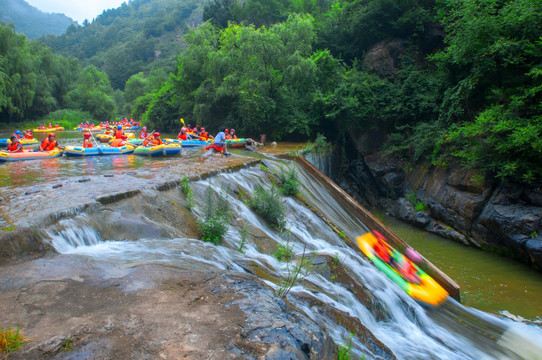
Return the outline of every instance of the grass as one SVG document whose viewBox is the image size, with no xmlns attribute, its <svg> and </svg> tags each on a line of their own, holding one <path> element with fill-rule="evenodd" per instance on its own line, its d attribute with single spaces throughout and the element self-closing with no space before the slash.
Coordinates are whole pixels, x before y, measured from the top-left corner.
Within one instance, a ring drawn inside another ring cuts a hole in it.
<svg viewBox="0 0 542 360">
<path fill-rule="evenodd" d="M 92 118 L 92 116 L 87 112 L 75 110 L 62 109 L 64 110 L 58 110 L 51 113 L 42 118 L 22 122 L 6 123 L 0 123 L 0 130 L 25 129 L 36 129 L 39 123 L 44 124 L 52 123 L 53 127 L 58 122 L 60 126 L 70 130 L 78 125 L 82 122 L 90 121 L 96 124 L 99 122 Z"/>
<path fill-rule="evenodd" d="M 204 217 L 203 219 L 198 219 L 198 228 L 201 233 L 201 240 L 211 242 L 216 245 L 220 244 L 224 235 L 227 231 L 227 226 L 230 214 L 226 200 L 222 197 L 219 194 L 216 199 L 213 197 L 213 193 L 210 185 L 206 190 L 205 198 Z"/>
<path fill-rule="evenodd" d="M 62 350 L 67 352 L 72 350 L 74 348 L 75 344 L 76 343 L 72 341 L 72 336 L 70 335 L 66 341 L 66 343 L 62 346 Z"/>
<path fill-rule="evenodd" d="M 27 342 L 22 334 L 20 330 L 20 325 L 18 324 L 15 330 L 10 326 L 6 329 L 0 327 L 0 352 L 10 353 L 19 350 L 23 344 Z"/>
<path fill-rule="evenodd" d="M 298 173 L 295 167 L 284 167 L 281 165 L 278 172 L 275 174 L 280 182 L 279 187 L 282 193 L 286 196 L 295 196 L 299 193 L 300 181 L 299 183 Z"/>
<path fill-rule="evenodd" d="M 271 226 L 281 228 L 285 222 L 285 208 L 282 202 L 278 189 L 273 185 L 270 189 L 266 189 L 260 186 L 256 188 L 252 202 L 252 206 L 255 212 L 259 215 Z"/>
<path fill-rule="evenodd" d="M 193 194 L 188 177 L 184 176 L 181 181 L 180 186 L 185 196 L 187 201 L 186 205 L 188 209 L 191 209 L 194 205 Z"/>
<path fill-rule="evenodd" d="M 424 203 L 419 200 L 416 195 L 413 191 L 409 191 L 409 192 L 405 194 L 405 198 L 410 202 L 412 203 L 416 211 L 425 211 L 427 208 L 427 204 Z"/>
<path fill-rule="evenodd" d="M 245 225 L 241 231 L 240 233 L 241 237 L 241 241 L 238 250 L 240 253 L 244 253 L 244 252 L 243 248 L 247 241 L 247 238 L 250 234 L 248 230 L 248 224 L 245 224 Z"/>
</svg>

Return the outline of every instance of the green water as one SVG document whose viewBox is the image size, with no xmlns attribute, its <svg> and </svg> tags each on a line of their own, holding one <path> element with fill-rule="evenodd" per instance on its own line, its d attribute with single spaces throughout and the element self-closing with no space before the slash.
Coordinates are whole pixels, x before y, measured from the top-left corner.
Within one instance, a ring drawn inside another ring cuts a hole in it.
<svg viewBox="0 0 542 360">
<path fill-rule="evenodd" d="M 542 320 L 542 273 L 534 271 L 524 264 L 471 247 L 434 235 L 391 217 L 383 216 L 382 221 L 410 245 L 458 283 L 461 288 L 461 302 L 465 305 L 489 312 L 497 313 L 506 312 L 533 320 Z"/>
</svg>

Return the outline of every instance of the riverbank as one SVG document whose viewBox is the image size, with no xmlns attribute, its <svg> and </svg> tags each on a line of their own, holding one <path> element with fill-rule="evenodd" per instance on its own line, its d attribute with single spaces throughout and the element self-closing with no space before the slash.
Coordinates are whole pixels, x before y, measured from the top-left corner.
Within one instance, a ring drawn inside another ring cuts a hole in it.
<svg viewBox="0 0 542 360">
<path fill-rule="evenodd" d="M 462 304 L 482 310 L 507 316 L 519 316 L 538 323 L 542 323 L 542 310 L 539 305 L 542 297 L 542 277 L 540 273 L 516 261 L 471 247 L 467 247 L 452 240 L 443 238 L 413 226 L 405 222 L 383 214 L 378 214 L 384 224 L 394 231 L 397 235 L 457 282 L 461 288 L 461 300 Z"/>
</svg>

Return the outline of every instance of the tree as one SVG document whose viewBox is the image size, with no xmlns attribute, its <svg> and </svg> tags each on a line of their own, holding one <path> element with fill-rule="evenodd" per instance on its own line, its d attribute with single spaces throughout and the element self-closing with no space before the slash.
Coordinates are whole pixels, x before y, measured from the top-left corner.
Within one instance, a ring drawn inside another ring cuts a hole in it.
<svg viewBox="0 0 542 360">
<path fill-rule="evenodd" d="M 105 121 L 113 119 L 115 115 L 116 109 L 115 103 L 112 96 L 113 92 L 108 78 L 106 74 L 97 70 L 94 66 L 89 66 L 83 71 L 79 81 L 74 89 L 67 93 L 65 99 L 67 108 L 90 112 L 98 121 Z"/>
</svg>

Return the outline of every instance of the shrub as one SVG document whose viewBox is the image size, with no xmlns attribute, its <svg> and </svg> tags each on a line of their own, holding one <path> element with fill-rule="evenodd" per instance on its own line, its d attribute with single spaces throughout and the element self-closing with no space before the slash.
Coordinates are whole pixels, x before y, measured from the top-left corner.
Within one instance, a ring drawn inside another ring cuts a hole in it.
<svg viewBox="0 0 542 360">
<path fill-rule="evenodd" d="M 274 184 L 269 190 L 259 186 L 255 191 L 252 202 L 252 206 L 255 212 L 261 216 L 264 220 L 272 226 L 282 227 L 284 225 L 285 217 L 285 209 L 282 203 L 279 192 Z"/>
<path fill-rule="evenodd" d="M 286 167 L 286 168 L 281 165 L 278 172 L 276 174 L 280 183 L 279 187 L 282 193 L 286 196 L 296 196 L 299 192 L 299 188 L 300 182 L 299 184 L 298 174 L 297 170 L 293 167 Z"/>
<path fill-rule="evenodd" d="M 83 111 L 62 109 L 64 110 L 58 110 L 50 113 L 41 120 L 42 123 L 53 123 L 51 124 L 59 123 L 59 125 L 66 128 L 70 130 L 74 127 L 76 127 L 82 122 L 90 121 L 97 123 L 90 113 Z"/>
<path fill-rule="evenodd" d="M 220 244 L 223 236 L 227 230 L 227 224 L 229 220 L 229 212 L 227 206 L 227 202 L 220 196 L 214 201 L 212 190 L 209 186 L 206 190 L 205 198 L 204 219 L 198 219 L 198 228 L 202 233 L 201 237 L 203 241 L 213 242 L 216 245 Z"/>
<path fill-rule="evenodd" d="M 193 197 L 193 193 L 187 176 L 184 176 L 180 184 L 181 189 L 183 192 L 186 198 L 187 202 L 186 206 L 190 209 L 193 207 L 194 203 Z"/>
</svg>

